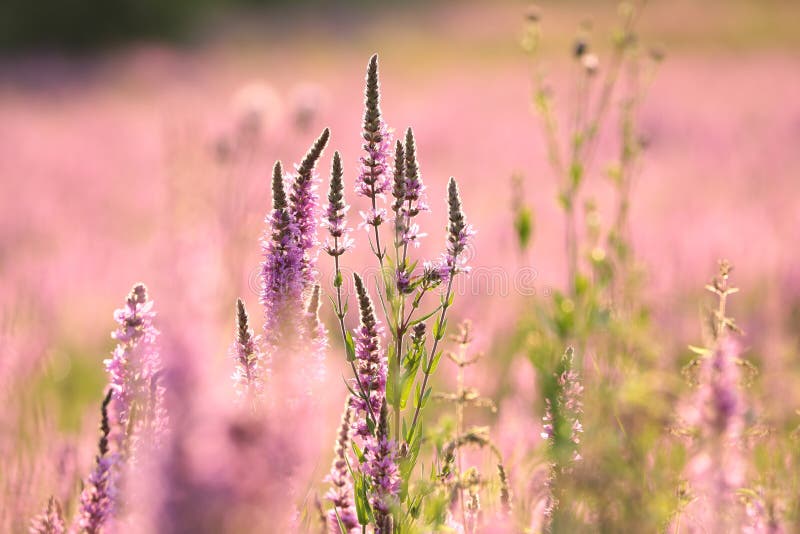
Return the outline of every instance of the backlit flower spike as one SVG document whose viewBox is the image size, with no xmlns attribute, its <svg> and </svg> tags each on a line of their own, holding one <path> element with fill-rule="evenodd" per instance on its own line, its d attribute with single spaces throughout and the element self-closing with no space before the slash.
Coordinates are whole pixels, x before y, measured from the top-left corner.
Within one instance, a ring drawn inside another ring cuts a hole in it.
<svg viewBox="0 0 800 534">
<path fill-rule="evenodd" d="M 334 450 L 334 458 L 327 481 L 332 485 L 325 497 L 334 505 L 327 515 L 327 522 L 330 533 L 342 534 L 342 525 L 346 530 L 346 534 L 359 528 L 359 524 L 354 504 L 353 487 L 348 465 L 348 454 L 351 440 L 350 436 L 352 411 L 350 398 L 348 398 L 343 412 Z"/>
<path fill-rule="evenodd" d="M 410 204 L 408 216 L 413 218 L 420 212 L 428 209 L 425 199 L 425 187 L 422 180 L 417 160 L 415 139 L 412 128 L 408 128 L 406 133 L 405 142 L 405 180 L 406 184 L 405 189 L 406 199 Z"/>
<path fill-rule="evenodd" d="M 240 297 L 237 301 L 237 315 L 236 338 L 230 351 L 231 356 L 235 362 L 235 369 L 232 377 L 237 395 L 251 404 L 263 396 L 264 377 L 262 375 L 265 371 L 263 363 L 263 355 L 259 349 L 259 337 L 254 335 L 254 331 L 249 324 L 249 319 L 244 302 Z"/>
<path fill-rule="evenodd" d="M 334 257 L 341 255 L 353 245 L 353 241 L 349 236 L 351 229 L 347 225 L 345 218 L 349 208 L 344 199 L 343 168 L 340 155 L 338 151 L 334 153 L 332 164 L 330 184 L 328 196 L 328 202 L 323 219 L 323 225 L 328 231 L 330 236 L 326 241 L 324 249 L 328 254 Z"/>
<path fill-rule="evenodd" d="M 366 79 L 365 100 L 365 109 L 362 135 L 364 142 L 363 147 L 364 153 L 360 159 L 360 167 L 355 186 L 356 193 L 370 199 L 372 203 L 371 209 L 361 213 L 364 220 L 363 226 L 379 226 L 385 219 L 385 210 L 379 210 L 375 204 L 378 197 L 382 197 L 391 190 L 391 180 L 387 171 L 391 147 L 391 133 L 383 120 L 380 108 L 380 92 L 378 76 L 378 60 L 377 55 L 373 55 L 369 62 Z"/>
<path fill-rule="evenodd" d="M 95 466 L 80 496 L 80 505 L 76 520 L 77 531 L 92 534 L 99 534 L 105 531 L 105 526 L 114 511 L 115 503 L 113 497 L 117 488 L 113 486 L 111 470 L 112 466 L 112 457 L 109 447 L 110 426 L 108 412 L 108 406 L 112 399 L 113 390 L 109 389 L 101 407 L 101 436 L 98 443 L 98 454 L 95 461 Z"/>
<path fill-rule="evenodd" d="M 354 332 L 356 363 L 358 378 L 354 385 L 354 390 L 367 396 L 369 403 L 361 396 L 355 396 L 351 398 L 352 405 L 356 412 L 353 426 L 355 434 L 363 438 L 371 435 L 367 419 L 370 414 L 375 415 L 379 413 L 385 396 L 388 367 L 387 355 L 383 353 L 380 343 L 381 328 L 375 317 L 373 305 L 362 280 L 360 276 L 354 273 L 354 279 L 359 304 L 360 318 L 360 325 Z M 359 382 L 364 389 L 363 393 L 359 390 Z"/>
<path fill-rule="evenodd" d="M 161 359 L 156 342 L 159 333 L 153 325 L 154 316 L 153 301 L 148 298 L 146 286 L 137 283 L 128 296 L 124 307 L 115 311 L 114 315 L 119 327 L 111 335 L 118 343 L 110 358 L 104 361 L 112 394 L 109 407 L 111 423 L 111 441 L 115 444 L 118 461 L 124 462 L 130 454 L 135 453 L 141 433 L 148 428 L 161 431 L 165 425 L 161 396 L 162 388 L 157 382 L 162 369 Z"/>
<path fill-rule="evenodd" d="M 397 498 L 400 488 L 400 475 L 396 460 L 396 445 L 394 441 L 389 439 L 388 420 L 388 410 L 384 399 L 381 407 L 377 435 L 369 439 L 366 446 L 366 462 L 364 466 L 364 470 L 371 480 L 370 502 L 375 518 L 375 534 L 389 534 L 393 533 L 392 509 L 397 503 Z"/>
<path fill-rule="evenodd" d="M 405 155 L 405 149 L 401 140 L 397 140 L 395 146 L 394 166 L 393 179 L 392 196 L 394 200 L 391 209 L 395 212 L 395 216 L 399 219 L 398 215 L 406 200 Z"/>
<path fill-rule="evenodd" d="M 467 259 L 464 253 L 472 237 L 475 233 L 471 225 L 467 223 L 462 207 L 461 199 L 456 181 L 451 177 L 448 184 L 448 198 L 449 214 L 447 230 L 448 234 L 447 241 L 447 250 L 439 267 L 439 274 L 442 280 L 446 280 L 460 272 L 469 272 L 469 268 L 466 264 Z"/>
<path fill-rule="evenodd" d="M 283 327 L 301 307 L 303 288 L 303 252 L 299 244 L 299 231 L 291 216 L 284 187 L 284 179 L 281 163 L 277 162 L 274 167 L 272 180 L 273 208 L 267 220 L 268 230 L 261 242 L 265 260 L 262 264 L 262 288 L 260 298 L 265 313 L 264 330 L 265 339 L 269 352 L 277 346 L 282 336 Z"/>
<path fill-rule="evenodd" d="M 301 163 L 295 166 L 295 176 L 291 183 L 291 191 L 289 197 L 289 207 L 293 222 L 297 227 L 301 250 L 308 255 L 316 242 L 318 194 L 316 192 L 318 185 L 318 177 L 316 171 L 316 165 L 330 138 L 330 130 L 326 128 L 308 151 Z"/>
</svg>

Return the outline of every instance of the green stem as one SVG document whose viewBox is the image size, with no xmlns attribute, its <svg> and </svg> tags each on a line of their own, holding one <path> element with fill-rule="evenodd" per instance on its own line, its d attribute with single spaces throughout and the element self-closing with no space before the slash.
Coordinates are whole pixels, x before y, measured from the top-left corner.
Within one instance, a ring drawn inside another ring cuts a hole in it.
<svg viewBox="0 0 800 534">
<path fill-rule="evenodd" d="M 431 368 L 435 357 L 439 342 L 444 336 L 443 330 L 436 332 L 431 353 L 425 370 L 424 371 L 424 376 L 420 394 L 410 428 L 410 435 L 413 435 L 419 416 L 428 381 L 431 373 Z M 446 292 L 438 322 L 440 330 L 444 328 L 444 322 L 449 305 L 450 297 L 452 289 L 453 280 L 455 276 L 455 272 L 451 271 Z"/>
</svg>

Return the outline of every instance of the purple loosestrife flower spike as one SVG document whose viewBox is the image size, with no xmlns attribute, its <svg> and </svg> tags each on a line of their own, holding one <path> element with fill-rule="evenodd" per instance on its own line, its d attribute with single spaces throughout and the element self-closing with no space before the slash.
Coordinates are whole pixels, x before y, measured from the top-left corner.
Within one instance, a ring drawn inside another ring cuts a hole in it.
<svg viewBox="0 0 800 534">
<path fill-rule="evenodd" d="M 402 223 L 399 226 L 400 242 L 406 247 L 410 242 L 419 247 L 419 239 L 427 234 L 420 233 L 418 225 L 412 222 L 413 218 L 417 216 L 420 212 L 428 209 L 424 195 L 425 187 L 422 182 L 416 155 L 416 145 L 413 130 L 408 127 L 405 138 L 404 193 L 404 202 L 401 206 L 400 213 Z"/>
<path fill-rule="evenodd" d="M 348 465 L 348 452 L 350 445 L 350 431 L 352 411 L 349 397 L 343 412 L 334 450 L 335 454 L 328 480 L 332 486 L 325 497 L 334 505 L 327 515 L 328 526 L 331 533 L 341 534 L 341 525 L 345 528 L 348 533 L 359 527 L 353 499 L 353 488 Z"/>
<path fill-rule="evenodd" d="M 375 534 L 392 534 L 392 509 L 396 502 L 400 487 L 399 471 L 396 462 L 396 451 L 395 444 L 388 436 L 388 410 L 384 400 L 381 406 L 377 435 L 369 440 L 366 447 L 366 462 L 363 470 L 371 478 L 370 501 L 375 517 Z"/>
<path fill-rule="evenodd" d="M 330 235 L 324 246 L 324 250 L 331 256 L 336 257 L 341 255 L 352 246 L 352 241 L 349 237 L 350 228 L 347 228 L 345 217 L 349 209 L 344 200 L 343 169 L 339 152 L 337 151 L 333 156 L 330 185 L 328 196 L 328 205 L 326 209 L 323 224 L 328 231 Z"/>
<path fill-rule="evenodd" d="M 112 336 L 118 343 L 110 358 L 104 361 L 109 378 L 112 395 L 109 408 L 112 429 L 110 438 L 116 447 L 115 461 L 124 461 L 139 445 L 140 434 L 147 429 L 159 434 L 166 424 L 163 406 L 163 389 L 157 384 L 162 368 L 161 360 L 156 343 L 158 332 L 153 325 L 154 316 L 153 301 L 148 299 L 147 290 L 143 284 L 136 284 L 127 298 L 125 307 L 115 311 L 115 318 L 119 325 Z"/>
<path fill-rule="evenodd" d="M 425 186 L 423 185 L 416 154 L 416 145 L 413 130 L 409 127 L 406 132 L 405 149 L 405 180 L 406 184 L 405 189 L 406 201 L 419 203 L 410 209 L 409 217 L 415 217 L 420 211 L 428 209 L 424 201 L 424 194 Z"/>
<path fill-rule="evenodd" d="M 315 170 L 318 161 L 330 137 L 330 130 L 326 128 L 312 146 L 300 164 L 296 168 L 295 177 L 293 181 L 289 198 L 289 207 L 292 219 L 297 228 L 300 249 L 303 253 L 303 276 L 307 288 L 311 284 L 314 262 L 311 256 L 311 249 L 316 243 L 316 232 L 318 224 L 316 217 L 318 197 L 316 190 L 318 181 Z"/>
<path fill-rule="evenodd" d="M 48 502 L 46 510 L 32 519 L 29 529 L 30 534 L 66 534 L 67 530 L 61 506 L 58 500 L 51 496 Z"/>
<path fill-rule="evenodd" d="M 259 338 L 255 336 L 249 325 L 249 318 L 243 301 L 240 297 L 237 301 L 237 318 L 236 339 L 230 351 L 230 355 L 236 363 L 236 367 L 232 376 L 237 394 L 251 403 L 263 396 L 262 360 L 263 356 L 259 350 Z"/>
<path fill-rule="evenodd" d="M 448 184 L 448 199 L 449 211 L 447 251 L 444 255 L 440 269 L 441 278 L 445 280 L 459 272 L 468 272 L 469 268 L 465 265 L 466 259 L 463 254 L 471 238 L 475 233 L 471 226 L 466 222 L 466 218 L 463 212 L 459 191 L 455 179 L 451 177 Z"/>
<path fill-rule="evenodd" d="M 284 188 L 284 179 L 281 165 L 278 161 L 274 167 L 272 180 L 273 202 L 273 209 L 267 221 L 271 233 L 261 240 L 265 258 L 262 267 L 262 291 L 260 300 L 264 308 L 265 316 L 264 329 L 266 341 L 270 351 L 279 345 L 285 325 L 291 322 L 291 314 L 297 310 L 298 304 L 302 301 L 303 281 L 302 277 L 303 261 L 303 252 L 299 245 L 298 228 L 291 217 Z"/>
<path fill-rule="evenodd" d="M 405 158 L 405 149 L 402 141 L 397 139 L 395 149 L 393 183 L 392 196 L 394 200 L 392 207 L 399 221 L 399 213 L 406 199 Z"/>
<path fill-rule="evenodd" d="M 352 397 L 352 404 L 357 416 L 354 422 L 354 430 L 357 435 L 364 438 L 371 435 L 367 419 L 369 414 L 378 414 L 384 399 L 388 368 L 388 362 L 380 347 L 380 335 L 381 329 L 375 317 L 372 303 L 360 276 L 354 273 L 354 278 L 359 304 L 361 322 L 355 333 L 356 367 L 358 374 L 359 382 L 365 391 L 359 391 L 369 400 L 369 406 L 363 397 Z"/>
<path fill-rule="evenodd" d="M 364 154 L 360 159 L 360 171 L 356 181 L 356 193 L 371 199 L 372 204 L 370 212 L 361 212 L 364 219 L 364 224 L 368 226 L 378 226 L 383 222 L 385 211 L 376 207 L 376 198 L 384 195 L 390 190 L 391 185 L 387 170 L 388 158 L 391 145 L 391 137 L 390 132 L 382 117 L 380 107 L 380 91 L 378 77 L 378 64 L 377 55 L 373 55 L 369 62 L 366 79 L 364 120 L 363 124 Z"/>
<path fill-rule="evenodd" d="M 111 484 L 111 470 L 112 464 L 109 452 L 109 436 L 110 430 L 108 414 L 108 406 L 112 399 L 112 391 L 110 388 L 102 404 L 101 415 L 101 435 L 98 445 L 98 454 L 96 458 L 95 467 L 88 480 L 80 496 L 80 506 L 77 518 L 77 526 L 80 531 L 89 534 L 98 534 L 103 531 L 104 525 L 113 512 L 114 504 L 112 493 L 114 489 Z"/>
</svg>

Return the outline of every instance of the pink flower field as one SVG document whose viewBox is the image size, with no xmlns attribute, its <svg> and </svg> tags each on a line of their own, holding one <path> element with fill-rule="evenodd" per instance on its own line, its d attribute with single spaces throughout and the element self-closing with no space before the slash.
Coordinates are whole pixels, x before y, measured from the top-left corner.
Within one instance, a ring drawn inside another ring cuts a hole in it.
<svg viewBox="0 0 800 534">
<path fill-rule="evenodd" d="M 792 2 L 680 2 L 607 2 L 443 2 L 369 6 L 356 2 L 220 10 L 184 42 L 145 38 L 83 52 L 33 47 L 0 56 L 0 532 L 330 532 L 345 533 L 800 532 L 800 274 L 796 242 L 800 211 L 800 11 Z"/>
</svg>

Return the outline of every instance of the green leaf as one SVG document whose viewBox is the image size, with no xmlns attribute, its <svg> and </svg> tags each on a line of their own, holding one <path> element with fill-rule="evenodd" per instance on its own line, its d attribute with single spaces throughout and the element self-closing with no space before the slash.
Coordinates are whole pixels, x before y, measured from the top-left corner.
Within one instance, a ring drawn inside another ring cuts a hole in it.
<svg viewBox="0 0 800 534">
<path fill-rule="evenodd" d="M 436 308 L 429 313 L 419 318 L 409 322 L 409 326 L 413 326 L 421 322 L 423 322 L 430 318 L 442 308 L 442 304 L 439 304 Z"/>
<path fill-rule="evenodd" d="M 583 176 L 583 167 L 579 162 L 574 162 L 570 167 L 569 171 L 571 183 L 573 187 L 577 187 L 581 183 Z"/>
<path fill-rule="evenodd" d="M 359 446 L 353 441 L 351 441 L 352 448 L 357 459 L 358 459 L 359 463 L 363 463 L 365 461 L 365 457 Z"/>
<path fill-rule="evenodd" d="M 432 361 L 431 362 L 431 366 L 428 374 L 432 374 L 435 373 L 441 359 L 442 353 L 443 355 L 443 350 L 439 350 L 433 357 Z"/>
<path fill-rule="evenodd" d="M 531 210 L 527 206 L 523 206 L 517 211 L 514 222 L 514 226 L 517 236 L 519 246 L 521 250 L 526 250 L 530 242 L 531 237 L 533 233 L 533 215 Z"/>
<path fill-rule="evenodd" d="M 368 501 L 366 484 L 363 476 L 354 472 L 354 489 L 356 510 L 359 524 L 364 525 L 368 525 L 372 516 L 371 508 Z"/>
<path fill-rule="evenodd" d="M 356 356 L 355 345 L 352 335 L 349 331 L 345 331 L 345 340 L 347 359 L 348 362 L 352 362 L 356 360 Z"/>
<path fill-rule="evenodd" d="M 412 387 L 416 376 L 416 367 L 413 373 L 404 373 L 402 378 L 401 385 L 400 407 L 402 410 L 406 408 L 408 398 L 411 392 Z"/>
</svg>

